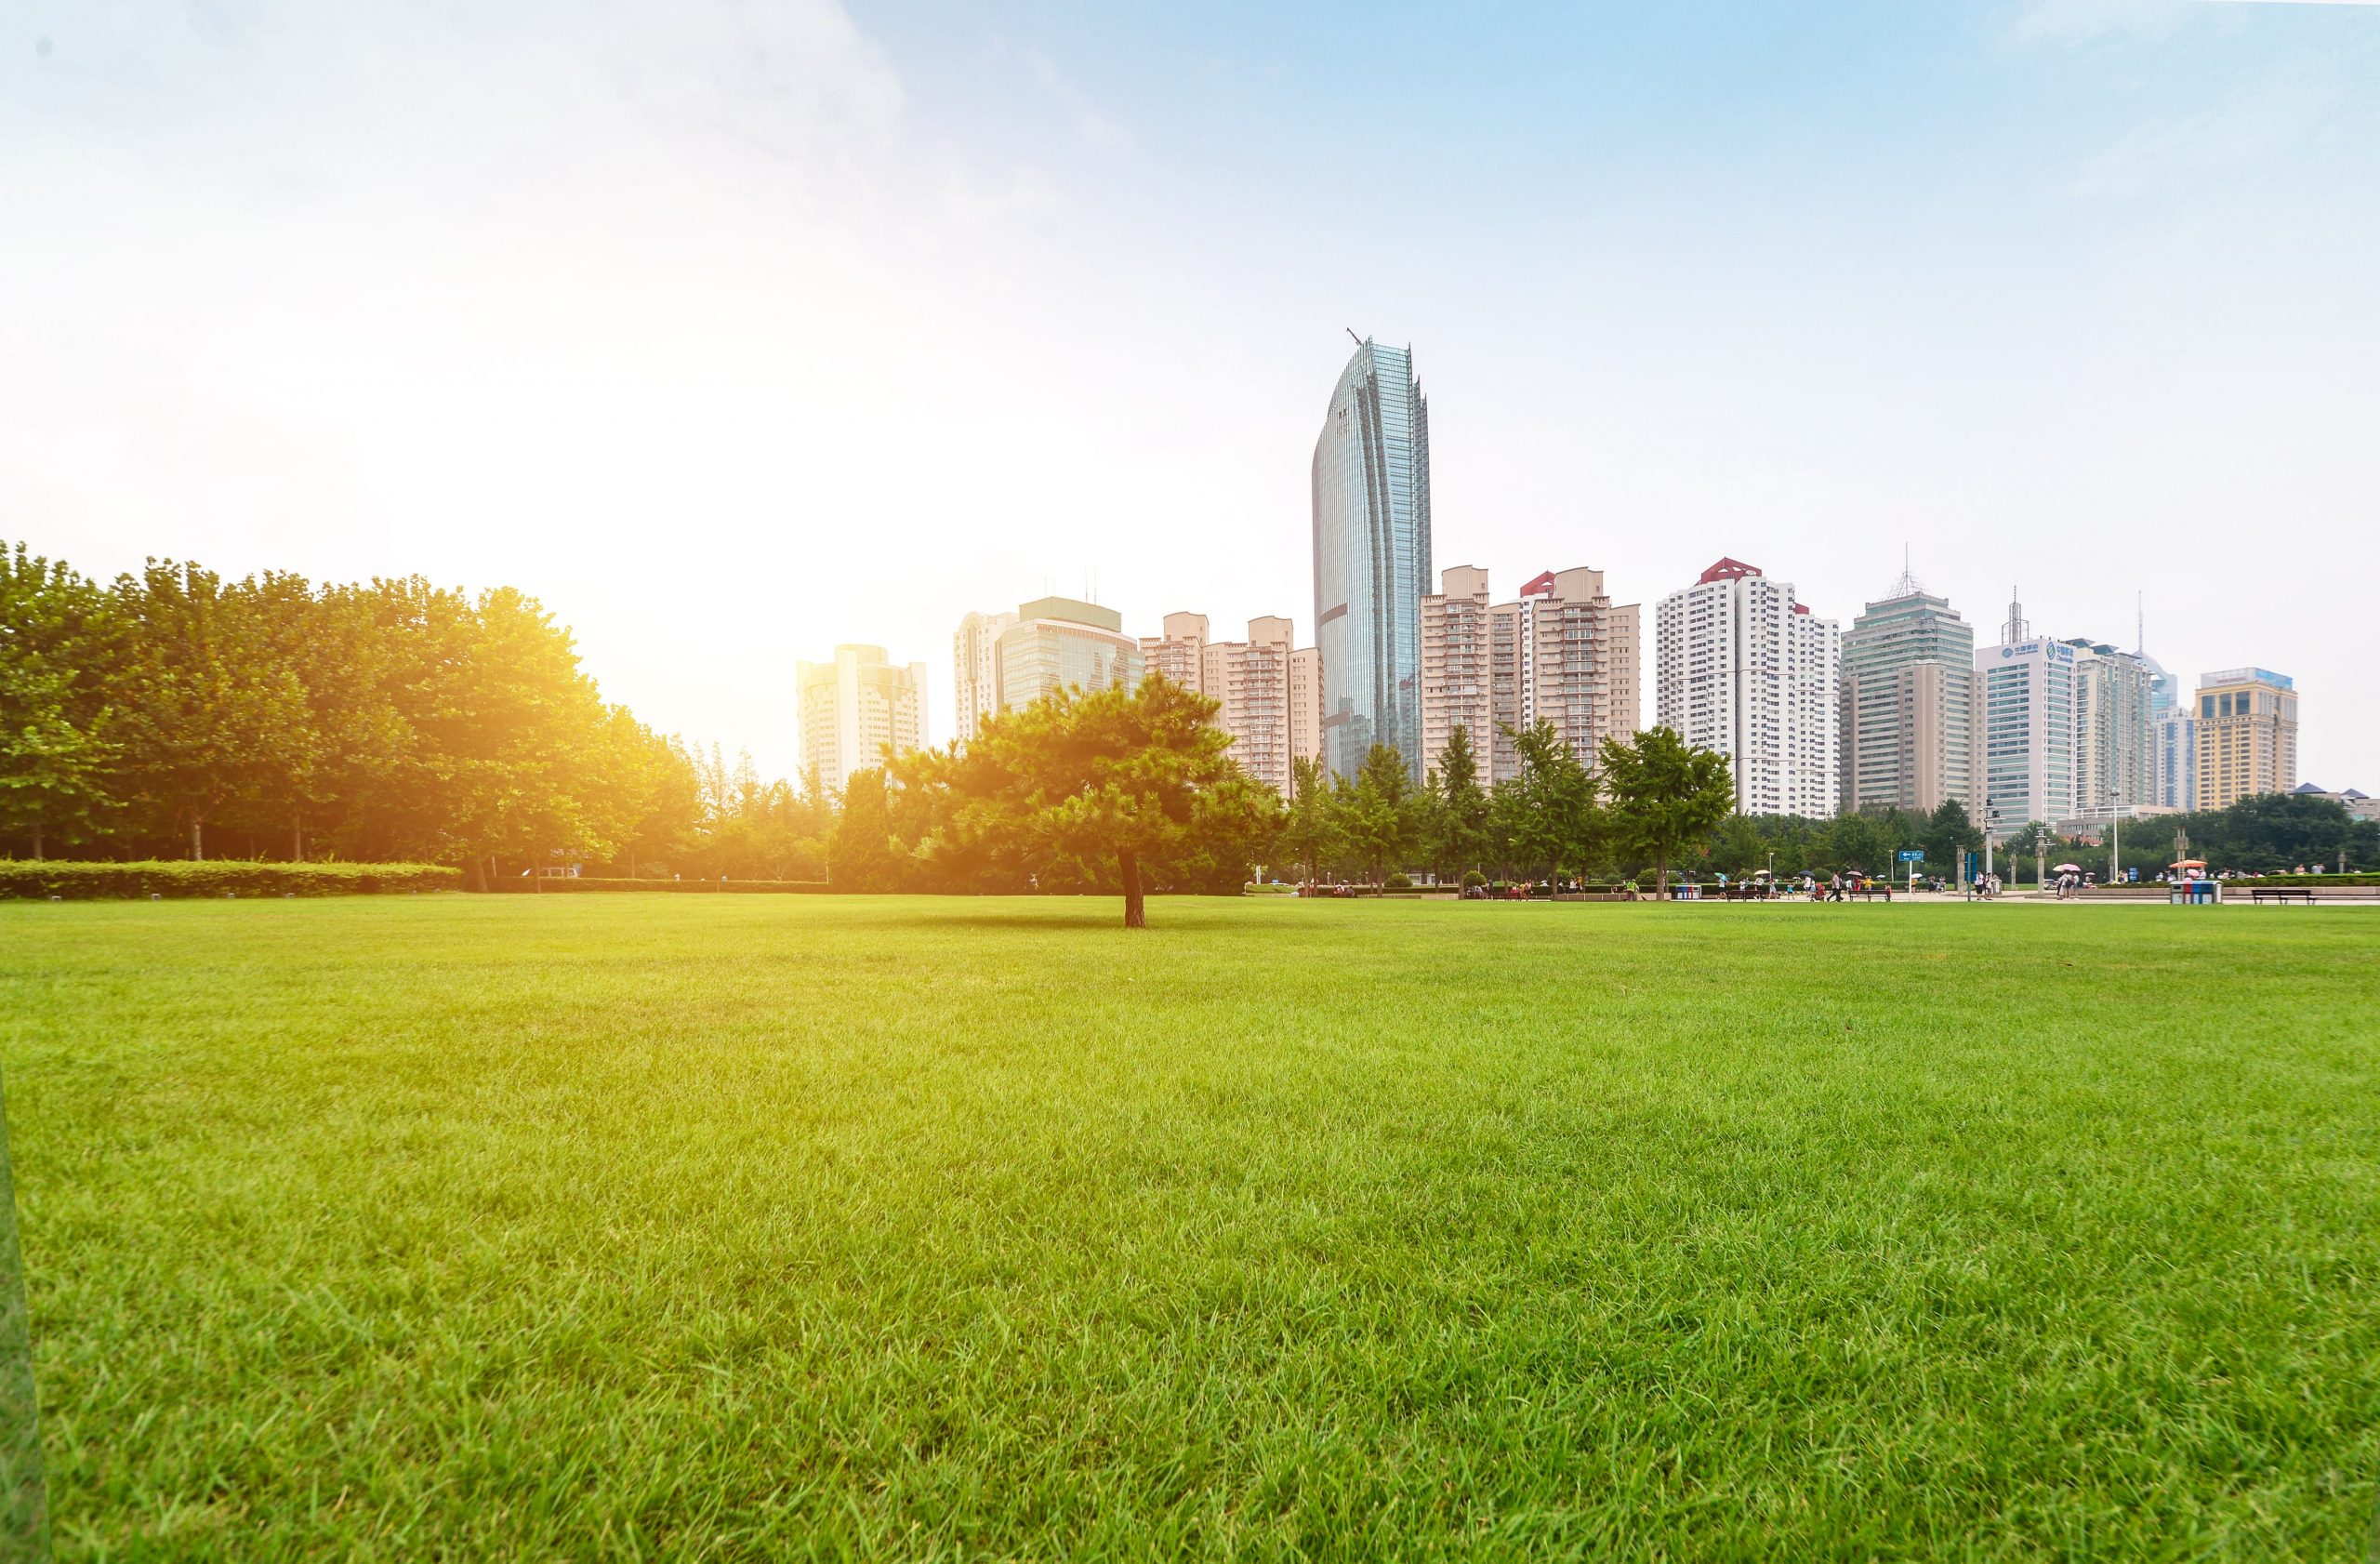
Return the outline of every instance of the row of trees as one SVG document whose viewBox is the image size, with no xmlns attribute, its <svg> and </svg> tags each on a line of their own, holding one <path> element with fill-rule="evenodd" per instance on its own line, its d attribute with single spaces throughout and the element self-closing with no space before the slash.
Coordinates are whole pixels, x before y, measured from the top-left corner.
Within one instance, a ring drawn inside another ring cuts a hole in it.
<svg viewBox="0 0 2380 1564">
<path fill-rule="evenodd" d="M 1690 852 L 1733 809 L 1732 785 L 1723 757 L 1687 746 L 1666 728 L 1603 741 L 1592 770 L 1546 721 L 1512 734 L 1519 769 L 1489 789 L 1480 786 L 1475 749 L 1467 731 L 1458 727 L 1418 788 L 1396 750 L 1377 746 L 1355 777 L 1332 777 L 1316 762 L 1297 761 L 1293 793 L 1276 838 L 1280 854 L 1310 881 L 1338 875 L 1381 881 L 1390 870 L 1419 867 L 1452 881 L 1490 871 L 1501 877 L 1608 878 L 1650 866 L 1665 879 L 1672 860 Z"/>
<path fill-rule="evenodd" d="M 471 596 L 415 578 L 324 587 L 279 573 L 230 581 L 196 564 L 161 560 L 103 585 L 18 546 L 0 550 L 0 848 L 27 855 L 311 857 L 459 864 L 476 880 L 563 858 L 619 864 L 631 872 L 754 873 L 790 878 L 823 875 L 832 811 L 820 789 L 761 782 L 747 760 L 731 772 L 715 749 L 705 758 L 602 699 L 568 635 L 535 600 L 506 588 Z"/>
</svg>

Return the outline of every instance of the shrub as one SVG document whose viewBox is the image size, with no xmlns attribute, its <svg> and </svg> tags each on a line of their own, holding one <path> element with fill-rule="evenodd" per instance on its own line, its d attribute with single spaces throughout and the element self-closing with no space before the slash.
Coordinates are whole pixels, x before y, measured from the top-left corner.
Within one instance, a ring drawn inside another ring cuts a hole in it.
<svg viewBox="0 0 2380 1564">
<path fill-rule="evenodd" d="M 651 892 L 701 894 L 825 894 L 829 888 L 824 881 L 726 880 L 700 878 L 679 880 L 658 880 L 640 878 L 553 877 L 536 881 L 524 876 L 508 876 L 492 882 L 491 890 L 503 894 L 575 894 Z"/>
<path fill-rule="evenodd" d="M 1488 883 L 1488 878 L 1476 869 L 1465 873 L 1461 881 L 1462 888 L 1467 890 L 1486 887 Z"/>
<path fill-rule="evenodd" d="M 1382 885 L 1382 889 L 1395 891 L 1409 890 L 1413 888 L 1413 882 L 1408 875 L 1399 872 L 1387 875 Z"/>
<path fill-rule="evenodd" d="M 94 862 L 12 860 L 0 863 L 0 899 L 46 899 L 54 895 L 68 899 L 253 896 L 270 897 L 383 894 L 461 889 L 463 873 L 456 868 L 416 864 L 281 863 L 245 860 Z"/>
</svg>

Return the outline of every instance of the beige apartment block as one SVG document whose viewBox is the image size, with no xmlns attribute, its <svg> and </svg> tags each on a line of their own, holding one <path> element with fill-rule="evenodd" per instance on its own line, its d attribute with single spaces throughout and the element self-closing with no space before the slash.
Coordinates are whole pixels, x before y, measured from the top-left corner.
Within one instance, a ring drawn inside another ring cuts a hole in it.
<svg viewBox="0 0 2380 1564">
<path fill-rule="evenodd" d="M 1303 753 L 1320 753 L 1319 681 L 1312 665 L 1312 649 L 1295 650 L 1291 620 L 1271 616 L 1250 621 L 1246 642 L 1213 642 L 1208 616 L 1185 612 L 1167 615 L 1161 635 L 1140 639 L 1143 667 L 1218 703 L 1212 722 L 1231 737 L 1231 755 L 1248 774 L 1287 795 L 1291 788 L 1291 761 L 1301 737 L 1310 746 Z M 1311 705 L 1301 731 L 1301 698 Z"/>
<path fill-rule="evenodd" d="M 2298 698 L 2292 679 L 2256 667 L 2204 674 L 2198 690 L 2196 728 L 2199 809 L 2222 810 L 2243 797 L 2293 790 L 2297 785 Z"/>
<path fill-rule="evenodd" d="M 1324 683 L 1319 647 L 1310 646 L 1292 650 L 1289 655 L 1289 743 L 1292 759 L 1320 762 L 1324 757 Z"/>
<path fill-rule="evenodd" d="M 1259 638 L 1261 620 L 1251 622 L 1246 643 L 1209 643 L 1204 651 L 1202 674 L 1204 693 L 1219 703 L 1215 720 L 1231 737 L 1231 754 L 1245 772 L 1286 796 L 1290 790 L 1289 683 L 1290 649 L 1285 642 Z"/>
<path fill-rule="evenodd" d="M 802 764 L 816 769 L 825 786 L 840 791 L 854 772 L 882 764 L 887 753 L 898 755 L 925 746 L 925 664 L 891 665 L 882 647 L 848 644 L 838 646 L 830 663 L 799 662 L 797 671 Z"/>
<path fill-rule="evenodd" d="M 1582 763 L 1593 766 L 1604 737 L 1633 736 L 1639 722 L 1641 621 L 1639 606 L 1612 604 L 1600 571 L 1582 567 L 1540 574 L 1510 603 L 1491 603 L 1487 571 L 1463 565 L 1444 572 L 1441 591 L 1422 598 L 1420 624 L 1423 737 L 1432 767 L 1458 725 L 1468 731 L 1485 786 L 1517 774 L 1518 762 L 1510 733 L 1547 720 Z"/>
<path fill-rule="evenodd" d="M 1212 694 L 1205 686 L 1205 652 L 1210 643 L 1210 625 L 1207 616 L 1178 611 L 1164 616 L 1162 635 L 1140 639 L 1144 674 L 1161 673 L 1170 682 L 1195 692 Z"/>
<path fill-rule="evenodd" d="M 1421 701 L 1422 751 L 1425 770 L 1435 770 L 1456 728 L 1464 729 L 1474 751 L 1479 754 L 1482 784 L 1488 781 L 1488 749 L 1498 734 L 1490 693 L 1490 606 L 1488 571 L 1477 567 L 1455 566 L 1442 572 L 1442 590 L 1421 599 L 1419 633 Z"/>
</svg>

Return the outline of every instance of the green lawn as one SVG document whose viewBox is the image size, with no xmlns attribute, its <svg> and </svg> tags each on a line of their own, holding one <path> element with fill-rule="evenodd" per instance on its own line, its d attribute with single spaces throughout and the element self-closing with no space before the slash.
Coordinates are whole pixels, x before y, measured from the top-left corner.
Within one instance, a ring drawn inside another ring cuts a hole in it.
<svg viewBox="0 0 2380 1564">
<path fill-rule="evenodd" d="M 1128 935 L 1113 901 L 442 896 L 301 902 L 0 906 L 0 1032 L 58 1553 L 67 1558 L 1424 1557 L 2336 1559 L 2360 1557 L 2373 1524 L 2380 1433 L 2380 913 L 2011 906 L 1616 906 L 1153 901 L 1151 931 Z"/>
</svg>

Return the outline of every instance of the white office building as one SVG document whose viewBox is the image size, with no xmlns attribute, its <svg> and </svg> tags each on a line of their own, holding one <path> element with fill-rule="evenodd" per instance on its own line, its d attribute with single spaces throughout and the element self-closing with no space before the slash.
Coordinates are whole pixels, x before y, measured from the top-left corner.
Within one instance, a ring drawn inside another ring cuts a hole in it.
<svg viewBox="0 0 2380 1564">
<path fill-rule="evenodd" d="M 1017 623 L 1016 614 L 971 612 L 964 616 L 954 638 L 954 683 L 957 736 L 961 741 L 973 737 L 979 720 L 999 710 L 998 645 L 1000 635 Z"/>
<path fill-rule="evenodd" d="M 2013 597 L 2000 644 L 1979 648 L 1976 655 L 1984 711 L 1983 827 L 1995 837 L 2003 837 L 2036 820 L 2048 825 L 2075 815 L 2075 668 L 2078 649 L 2070 643 L 2033 634 Z"/>
<path fill-rule="evenodd" d="M 2073 759 L 2076 814 L 2096 816 L 2128 815 L 2159 803 L 2153 683 L 2157 672 L 2144 656 L 2086 640 L 2069 640 L 2076 654 L 2073 670 L 2075 736 Z"/>
<path fill-rule="evenodd" d="M 1693 744 L 1728 757 L 1740 813 L 1826 817 L 1835 813 L 1840 800 L 1839 741 L 1842 634 L 1838 621 L 1815 616 L 1797 600 L 1792 584 L 1767 578 L 1754 566 L 1725 557 L 1704 572 L 1695 585 L 1663 598 L 1657 609 L 1657 721 Z"/>
<path fill-rule="evenodd" d="M 885 758 L 926 747 L 926 666 L 922 662 L 891 665 L 882 647 L 848 644 L 838 646 L 830 663 L 799 662 L 797 669 L 802 764 L 816 770 L 826 787 L 840 791 L 854 772 L 883 764 Z"/>
</svg>

